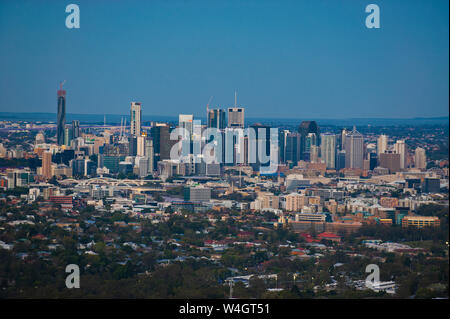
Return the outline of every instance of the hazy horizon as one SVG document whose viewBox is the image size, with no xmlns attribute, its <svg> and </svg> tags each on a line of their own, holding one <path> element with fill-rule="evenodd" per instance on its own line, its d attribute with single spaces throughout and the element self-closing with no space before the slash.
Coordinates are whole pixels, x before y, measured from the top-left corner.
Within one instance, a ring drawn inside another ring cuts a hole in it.
<svg viewBox="0 0 450 319">
<path fill-rule="evenodd" d="M 431 119 L 429 120 L 438 119 L 450 119 L 448 113 L 447 115 L 427 117 L 362 117 L 306 117 L 310 118 L 326 120 L 345 120 L 358 119 L 367 120 L 374 119 L 401 120 L 410 120 Z M 66 115 L 73 115 L 102 116 L 118 116 L 129 117 L 130 113 L 77 113 L 67 112 Z M 253 116 L 246 116 L 246 119 L 265 119 L 263 118 L 272 119 L 278 119 L 282 120 L 286 119 L 297 120 L 295 119 L 301 120 L 306 118 L 304 117 L 275 117 Z M 20 112 L 0 111 L 0 114 L 9 114 L 7 113 L 16 114 L 51 114 L 56 116 L 57 112 Z M 178 114 L 174 115 L 152 114 L 144 114 L 143 112 L 142 117 L 171 117 L 178 118 Z M 204 115 L 193 114 L 195 119 L 196 118 L 206 118 L 206 110 Z M 187 112 L 185 113 L 179 113 L 182 114 L 192 114 L 192 113 Z"/>
</svg>

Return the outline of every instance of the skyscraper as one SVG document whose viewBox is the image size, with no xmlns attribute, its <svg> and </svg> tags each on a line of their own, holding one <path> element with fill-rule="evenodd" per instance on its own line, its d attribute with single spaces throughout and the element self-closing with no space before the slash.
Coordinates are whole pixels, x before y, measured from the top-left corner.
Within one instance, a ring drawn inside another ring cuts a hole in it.
<svg viewBox="0 0 450 319">
<path fill-rule="evenodd" d="M 63 82 L 61 83 L 60 84 L 60 88 L 57 92 L 57 144 L 59 145 L 63 145 L 64 143 L 65 117 L 66 117 L 66 91 L 62 89 L 64 82 Z"/>
<path fill-rule="evenodd" d="M 415 154 L 414 159 L 415 167 L 419 169 L 426 169 L 426 154 L 425 149 L 421 148 L 422 147 L 417 147 L 415 150 Z"/>
<path fill-rule="evenodd" d="M 279 133 L 279 145 L 280 157 L 280 161 L 281 163 L 285 163 L 286 161 L 286 156 L 285 152 L 286 144 L 286 139 L 287 137 L 290 132 L 289 130 L 281 130 Z"/>
<path fill-rule="evenodd" d="M 155 126 L 151 127 L 150 131 L 150 135 L 153 142 L 154 163 L 153 166 L 155 169 L 157 167 L 157 163 L 161 160 L 168 159 L 170 158 L 170 152 L 171 148 L 177 141 L 170 140 L 170 127 L 166 124 L 156 124 Z"/>
<path fill-rule="evenodd" d="M 319 161 L 319 146 L 315 145 L 311 145 L 310 150 L 310 162 L 313 163 L 318 163 Z"/>
<path fill-rule="evenodd" d="M 300 134 L 295 132 L 292 133 L 288 133 L 285 137 L 284 154 L 284 158 L 285 162 L 287 162 L 292 163 L 295 167 L 300 159 Z"/>
<path fill-rule="evenodd" d="M 397 140 L 396 144 L 394 145 L 394 149 L 395 153 L 400 154 L 400 169 L 404 169 L 406 166 L 406 162 L 407 148 L 404 140 Z"/>
<path fill-rule="evenodd" d="M 303 152 L 303 156 L 304 155 L 303 159 L 309 161 L 311 160 L 311 151 L 314 147 L 318 146 L 318 135 L 317 137 L 316 133 L 310 133 L 305 137 L 304 141 L 305 141 Z"/>
<path fill-rule="evenodd" d="M 378 158 L 380 154 L 386 152 L 388 143 L 388 139 L 386 135 L 380 135 L 377 140 L 377 152 Z"/>
<path fill-rule="evenodd" d="M 335 162 L 336 156 L 336 136 L 335 134 L 325 133 L 326 134 L 321 134 L 321 157 L 322 159 L 325 163 L 327 168 L 331 168 L 332 169 L 336 168 Z"/>
<path fill-rule="evenodd" d="M 149 158 L 145 157 L 137 157 L 136 159 L 139 170 L 138 169 L 139 174 L 138 174 L 140 178 L 144 178 L 149 175 L 149 167 L 150 163 L 149 162 Z"/>
<path fill-rule="evenodd" d="M 154 154 L 153 141 L 152 139 L 147 137 L 146 139 L 145 137 L 145 142 L 144 157 L 147 158 L 148 162 L 148 168 L 147 175 L 151 174 L 153 172 L 154 168 Z"/>
<path fill-rule="evenodd" d="M 300 134 L 300 159 L 307 160 L 309 159 L 309 149 L 307 149 L 306 145 L 306 141 L 309 134 L 312 133 L 316 135 L 316 137 L 318 137 L 320 133 L 319 127 L 315 121 L 302 121 L 298 129 L 298 131 Z M 311 134 L 309 138 L 312 138 Z M 313 145 L 317 145 L 319 144 L 315 144 Z M 314 141 L 317 142 L 319 141 Z"/>
<path fill-rule="evenodd" d="M 207 127 L 210 128 L 216 128 L 222 130 L 226 128 L 225 110 L 221 109 L 212 109 L 208 111 Z"/>
<path fill-rule="evenodd" d="M 254 139 L 249 137 L 249 157 L 252 157 L 252 160 L 248 162 L 252 167 L 254 171 L 260 171 L 261 166 L 269 166 L 269 161 L 271 149 L 270 146 L 270 126 L 263 125 L 259 123 L 254 124 L 250 126 L 254 131 L 255 134 Z M 250 141 L 251 138 L 254 141 Z"/>
<path fill-rule="evenodd" d="M 389 169 L 389 174 L 393 174 L 399 171 L 400 169 L 400 154 L 387 151 L 388 152 L 382 153 L 380 155 L 379 161 L 381 167 Z"/>
<path fill-rule="evenodd" d="M 141 103 L 137 102 L 131 102 L 130 117 L 130 134 L 135 137 L 140 136 L 141 134 Z"/>
<path fill-rule="evenodd" d="M 347 134 L 345 140 L 345 152 L 346 156 L 345 161 L 346 168 L 358 168 L 363 169 L 364 150 L 364 146 L 363 135 L 358 132 L 355 127 L 354 127 L 352 132 Z"/>
<path fill-rule="evenodd" d="M 182 156 L 185 156 L 192 153 L 193 147 L 192 139 L 194 131 L 194 124 L 193 115 L 180 114 L 179 117 L 179 128 L 183 129 L 182 134 L 182 141 L 180 145 L 178 146 L 181 146 L 181 152 Z"/>
<path fill-rule="evenodd" d="M 44 178 L 49 179 L 52 177 L 51 171 L 51 167 L 52 161 L 51 163 L 52 154 L 49 152 L 44 152 L 42 156 L 42 174 Z"/>
<path fill-rule="evenodd" d="M 129 136 L 128 139 L 128 151 L 129 151 L 128 155 L 131 156 L 137 156 L 137 137 L 133 136 Z"/>
<path fill-rule="evenodd" d="M 80 137 L 81 134 L 80 130 L 79 121 L 77 120 L 73 120 L 72 123 L 72 138 L 76 139 L 76 138 Z"/>
<path fill-rule="evenodd" d="M 339 134 L 340 139 L 340 143 L 339 146 L 340 150 L 344 150 L 345 148 L 345 142 L 346 136 L 348 133 L 348 132 L 346 128 L 343 128 L 341 131 L 340 136 Z"/>
<path fill-rule="evenodd" d="M 345 164 L 346 154 L 345 150 L 341 150 L 337 153 L 336 160 L 336 169 L 340 170 L 345 168 Z"/>
<path fill-rule="evenodd" d="M 370 153 L 368 153 L 369 167 L 370 170 L 373 170 L 377 165 L 378 161 L 378 157 L 376 153 L 372 152 Z"/>
<path fill-rule="evenodd" d="M 69 146 L 72 139 L 72 134 L 73 130 L 71 129 L 70 125 L 69 125 L 65 127 L 64 136 L 64 145 Z"/>
<path fill-rule="evenodd" d="M 136 138 L 136 155 L 139 156 L 144 156 L 145 150 L 145 142 L 146 136 L 142 135 Z"/>
<path fill-rule="evenodd" d="M 244 124 L 245 116 L 244 108 L 238 107 L 234 107 L 232 108 L 228 108 L 228 127 L 233 128 L 244 128 Z"/>
<path fill-rule="evenodd" d="M 186 130 L 189 137 L 193 134 L 193 116 L 191 113 L 190 115 L 184 114 L 179 114 L 179 128 L 182 128 Z"/>
</svg>

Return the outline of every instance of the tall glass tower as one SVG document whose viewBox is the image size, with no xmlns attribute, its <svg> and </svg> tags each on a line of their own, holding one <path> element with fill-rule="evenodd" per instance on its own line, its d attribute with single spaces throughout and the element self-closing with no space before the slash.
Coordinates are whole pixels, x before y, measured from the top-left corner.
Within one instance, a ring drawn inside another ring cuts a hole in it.
<svg viewBox="0 0 450 319">
<path fill-rule="evenodd" d="M 141 103 L 137 102 L 131 102 L 130 117 L 131 121 L 130 122 L 130 134 L 135 137 L 140 136 L 141 134 Z"/>
<path fill-rule="evenodd" d="M 207 121 L 207 127 L 210 128 L 216 128 L 222 130 L 226 128 L 225 110 L 221 109 L 210 109 L 207 115 L 208 116 Z"/>
<path fill-rule="evenodd" d="M 327 133 L 323 134 L 321 134 L 321 156 L 322 160 L 326 163 L 326 167 L 332 169 L 336 167 L 335 163 L 336 155 L 336 141 L 337 139 L 335 134 Z"/>
<path fill-rule="evenodd" d="M 354 127 L 352 132 L 346 135 L 345 142 L 345 149 L 346 153 L 345 164 L 346 168 L 363 168 L 364 146 L 364 142 L 363 135 L 358 132 L 355 127 Z"/>
<path fill-rule="evenodd" d="M 65 128 L 66 106 L 66 91 L 62 89 L 64 82 L 63 82 L 61 83 L 60 84 L 60 88 L 57 92 L 57 144 L 59 145 L 63 145 L 64 143 Z"/>
<path fill-rule="evenodd" d="M 297 131 L 300 133 L 300 160 L 309 160 L 309 154 L 310 150 L 311 142 L 315 143 L 312 145 L 320 145 L 320 129 L 315 121 L 302 121 Z M 308 135 L 312 132 L 314 135 Z M 309 137 L 309 142 L 307 136 L 308 138 Z"/>
</svg>

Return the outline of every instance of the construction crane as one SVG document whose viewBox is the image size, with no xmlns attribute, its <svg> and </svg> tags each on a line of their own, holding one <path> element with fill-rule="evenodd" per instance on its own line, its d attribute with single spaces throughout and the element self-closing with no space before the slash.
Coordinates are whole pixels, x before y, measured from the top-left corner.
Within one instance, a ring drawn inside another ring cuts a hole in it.
<svg viewBox="0 0 450 319">
<path fill-rule="evenodd" d="M 119 136 L 119 140 L 121 140 L 122 136 L 122 131 L 123 121 L 123 117 L 121 117 L 120 129 L 119 133 L 120 131 Z"/>
<path fill-rule="evenodd" d="M 209 99 L 209 100 L 206 106 L 207 116 L 209 113 L 209 106 L 213 98 L 213 97 L 212 95 Z"/>
</svg>

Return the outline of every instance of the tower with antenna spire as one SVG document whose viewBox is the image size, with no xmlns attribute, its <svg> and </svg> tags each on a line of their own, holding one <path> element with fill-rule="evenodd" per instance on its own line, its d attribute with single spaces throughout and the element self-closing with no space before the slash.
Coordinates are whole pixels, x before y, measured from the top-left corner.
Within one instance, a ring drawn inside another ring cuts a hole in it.
<svg viewBox="0 0 450 319">
<path fill-rule="evenodd" d="M 226 125 L 230 128 L 244 128 L 245 115 L 245 111 L 243 107 L 238 107 L 237 102 L 237 92 L 235 89 L 234 96 L 234 107 L 232 107 L 228 108 L 228 125 Z"/>
<path fill-rule="evenodd" d="M 60 81 L 59 89 L 57 92 L 57 144 L 59 145 L 63 145 L 64 143 L 64 136 L 66 120 L 66 92 L 67 91 L 63 90 L 63 86 L 66 81 L 65 80 L 61 82 Z"/>
</svg>

